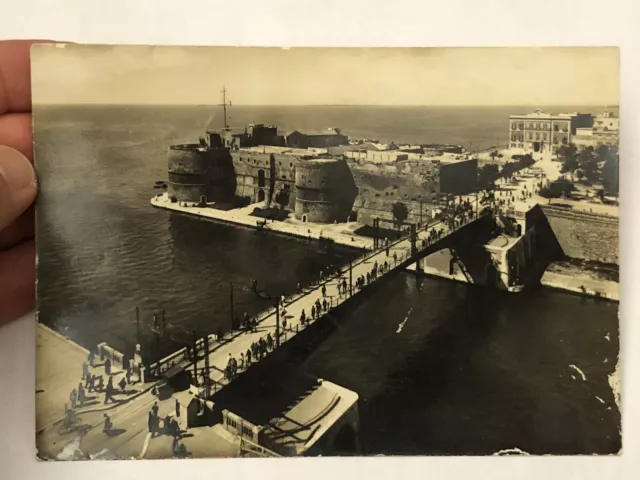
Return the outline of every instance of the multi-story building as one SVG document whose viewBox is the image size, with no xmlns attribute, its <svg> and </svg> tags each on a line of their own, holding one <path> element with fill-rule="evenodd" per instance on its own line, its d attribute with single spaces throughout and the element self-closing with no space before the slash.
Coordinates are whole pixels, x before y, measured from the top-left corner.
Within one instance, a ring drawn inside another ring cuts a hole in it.
<svg viewBox="0 0 640 480">
<path fill-rule="evenodd" d="M 592 127 L 594 118 L 589 114 L 572 113 L 568 114 L 552 114 L 536 110 L 535 112 L 524 115 L 511 115 L 509 130 L 510 148 L 525 153 L 554 152 L 558 146 L 571 143 L 577 128 Z"/>
<path fill-rule="evenodd" d="M 619 141 L 619 119 L 613 112 L 606 112 L 594 117 L 593 127 L 587 128 L 577 128 L 576 134 L 573 138 L 573 143 L 580 149 L 590 146 L 595 147 L 599 145 L 617 145 Z"/>
</svg>

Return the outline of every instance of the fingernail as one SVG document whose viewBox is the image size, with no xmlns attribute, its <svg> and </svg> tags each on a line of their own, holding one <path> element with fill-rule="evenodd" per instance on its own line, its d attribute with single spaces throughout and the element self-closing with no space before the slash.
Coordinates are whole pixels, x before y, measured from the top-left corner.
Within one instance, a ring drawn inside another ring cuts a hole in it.
<svg viewBox="0 0 640 480">
<path fill-rule="evenodd" d="M 5 184 L 10 186 L 13 191 L 16 192 L 27 189 L 34 189 L 36 180 L 35 172 L 31 163 L 28 158 L 18 151 L 10 147 L 4 146 L 0 146 L 0 175 L 3 179 Z"/>
</svg>

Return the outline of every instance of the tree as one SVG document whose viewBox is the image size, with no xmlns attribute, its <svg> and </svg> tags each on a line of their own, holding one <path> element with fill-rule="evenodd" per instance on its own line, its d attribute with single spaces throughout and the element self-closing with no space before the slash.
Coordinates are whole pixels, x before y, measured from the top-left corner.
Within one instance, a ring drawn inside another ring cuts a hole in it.
<svg viewBox="0 0 640 480">
<path fill-rule="evenodd" d="M 577 148 L 573 143 L 568 145 L 563 145 L 558 147 L 557 152 L 558 157 L 563 163 L 561 171 L 562 173 L 571 172 L 575 171 L 580 165 L 578 162 L 578 157 Z"/>
<path fill-rule="evenodd" d="M 519 159 L 518 163 L 521 169 L 522 168 L 527 168 L 532 166 L 535 162 L 531 154 L 525 154 Z"/>
<path fill-rule="evenodd" d="M 584 149 L 578 154 L 577 159 L 578 166 L 583 172 L 583 176 L 586 177 L 589 182 L 593 183 L 598 181 L 600 176 L 599 171 L 598 163 L 593 147 L 589 146 Z"/>
<path fill-rule="evenodd" d="M 407 207 L 404 203 L 398 202 L 393 204 L 392 208 L 392 212 L 394 221 L 394 226 L 399 229 L 408 217 L 408 211 Z"/>
<path fill-rule="evenodd" d="M 517 164 L 516 162 L 506 162 L 502 167 L 501 172 L 500 172 L 503 177 L 507 179 L 511 177 L 518 169 Z"/>
<path fill-rule="evenodd" d="M 493 190 L 495 187 L 494 183 L 499 177 L 499 169 L 498 165 L 494 164 L 487 164 L 478 170 L 478 185 L 480 189 L 485 190 Z"/>
<path fill-rule="evenodd" d="M 605 192 L 616 195 L 619 195 L 619 158 L 617 154 L 613 156 L 611 156 L 607 159 L 602 169 L 602 182 Z"/>
<path fill-rule="evenodd" d="M 275 199 L 276 203 L 280 204 L 281 209 L 284 209 L 289 203 L 290 196 L 289 191 L 285 190 L 281 190 L 276 194 Z"/>
</svg>

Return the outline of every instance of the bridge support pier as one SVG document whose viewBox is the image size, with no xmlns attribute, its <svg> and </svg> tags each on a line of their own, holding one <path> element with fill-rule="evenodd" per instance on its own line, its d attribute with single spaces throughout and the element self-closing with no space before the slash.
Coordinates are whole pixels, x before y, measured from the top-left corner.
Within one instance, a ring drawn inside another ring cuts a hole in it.
<svg viewBox="0 0 640 480">
<path fill-rule="evenodd" d="M 425 273 L 424 272 L 424 260 L 425 259 L 421 258 L 416 262 L 416 273 L 421 274 Z"/>
</svg>

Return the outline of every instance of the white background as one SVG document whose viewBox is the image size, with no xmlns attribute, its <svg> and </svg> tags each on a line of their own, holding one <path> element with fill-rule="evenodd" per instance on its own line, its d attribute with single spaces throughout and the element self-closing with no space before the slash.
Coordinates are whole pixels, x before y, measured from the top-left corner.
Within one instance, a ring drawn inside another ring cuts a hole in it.
<svg viewBox="0 0 640 480">
<path fill-rule="evenodd" d="M 275 478 L 402 478 L 549 479 L 610 479 L 640 478 L 640 451 L 638 437 L 640 346 L 637 323 L 640 307 L 638 290 L 640 257 L 637 253 L 640 197 L 640 148 L 638 138 L 640 131 L 640 7 L 632 0 L 455 0 L 431 1 L 263 0 L 218 2 L 211 0 L 1 0 L 0 5 L 0 39 L 31 38 L 100 43 L 208 45 L 346 46 L 551 46 L 604 45 L 621 47 L 621 187 L 622 191 L 621 278 L 622 379 L 624 454 L 620 457 L 403 458 L 149 461 L 58 463 L 36 462 L 34 431 L 34 317 L 25 318 L 0 329 L 0 479 L 126 479 Z"/>
</svg>

